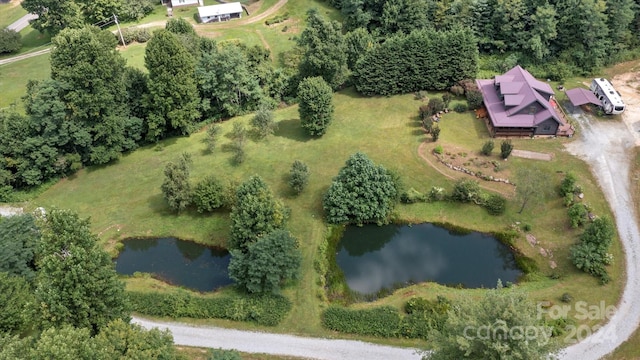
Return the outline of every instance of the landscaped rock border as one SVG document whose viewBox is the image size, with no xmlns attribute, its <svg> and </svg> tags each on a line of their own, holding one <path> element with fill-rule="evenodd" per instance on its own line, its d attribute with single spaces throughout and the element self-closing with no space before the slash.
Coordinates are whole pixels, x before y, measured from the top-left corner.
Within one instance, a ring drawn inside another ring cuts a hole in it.
<svg viewBox="0 0 640 360">
<path fill-rule="evenodd" d="M 490 175 L 486 175 L 482 173 L 472 171 L 464 167 L 460 166 L 456 166 L 452 164 L 445 161 L 442 156 L 434 152 L 433 153 L 438 161 L 449 168 L 453 170 L 461 172 L 481 179 L 487 181 L 499 182 L 515 186 L 515 184 L 508 179 L 494 177 Z"/>
</svg>

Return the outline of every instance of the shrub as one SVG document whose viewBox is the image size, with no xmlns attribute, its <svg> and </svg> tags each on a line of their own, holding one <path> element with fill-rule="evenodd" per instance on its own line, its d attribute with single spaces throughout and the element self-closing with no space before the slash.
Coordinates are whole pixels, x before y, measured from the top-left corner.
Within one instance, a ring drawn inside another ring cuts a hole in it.
<svg viewBox="0 0 640 360">
<path fill-rule="evenodd" d="M 444 93 L 442 96 L 442 101 L 445 109 L 448 108 L 449 105 L 452 99 L 452 94 L 448 93 Z"/>
<path fill-rule="evenodd" d="M 134 28 L 126 28 L 121 31 L 122 38 L 119 33 L 115 35 L 117 39 L 119 44 L 124 45 L 127 45 L 134 41 L 135 41 L 136 35 L 136 29 Z M 124 39 L 124 44 L 122 42 Z"/>
<path fill-rule="evenodd" d="M 481 152 L 483 155 L 490 156 L 494 148 L 494 144 L 493 140 L 489 140 L 485 142 L 481 150 Z"/>
<path fill-rule="evenodd" d="M 425 130 L 427 133 L 431 133 L 433 129 L 434 123 L 431 117 L 427 117 L 422 120 L 423 126 Z"/>
<path fill-rule="evenodd" d="M 462 86 L 458 85 L 453 85 L 452 87 L 451 85 L 450 91 L 453 95 L 458 96 L 463 96 L 465 92 L 464 88 Z"/>
<path fill-rule="evenodd" d="M 10 29 L 6 28 L 0 32 L 0 54 L 5 53 L 11 53 L 19 50 L 22 46 L 21 39 L 21 35 L 17 32 Z"/>
<path fill-rule="evenodd" d="M 307 165 L 299 160 L 295 160 L 292 165 L 289 175 L 289 184 L 296 194 L 300 194 L 304 189 L 306 187 L 310 173 Z"/>
<path fill-rule="evenodd" d="M 506 207 L 506 200 L 503 196 L 496 194 L 492 194 L 484 201 L 484 206 L 487 210 L 489 214 L 496 216 L 504 214 Z"/>
<path fill-rule="evenodd" d="M 532 230 L 532 226 L 530 224 L 526 223 L 522 226 L 523 231 L 528 232 L 530 232 Z"/>
<path fill-rule="evenodd" d="M 462 202 L 478 202 L 481 193 L 479 185 L 477 181 L 469 179 L 461 179 L 456 182 L 452 191 L 451 198 L 453 201 Z"/>
<path fill-rule="evenodd" d="M 568 293 L 563 293 L 561 297 L 561 301 L 565 303 L 571 303 L 573 299 L 573 297 Z"/>
<path fill-rule="evenodd" d="M 427 106 L 428 115 L 432 115 L 436 114 L 441 111 L 443 111 L 446 106 L 442 99 L 438 98 L 431 98 L 428 103 Z"/>
<path fill-rule="evenodd" d="M 443 147 L 441 145 L 437 145 L 434 149 L 434 153 L 438 154 L 439 155 L 443 154 Z"/>
<path fill-rule="evenodd" d="M 454 111 L 458 112 L 459 113 L 463 113 L 467 111 L 468 110 L 468 106 L 466 104 L 462 103 L 459 103 L 454 106 Z"/>
<path fill-rule="evenodd" d="M 246 157 L 246 153 L 244 147 L 245 143 L 244 138 L 238 138 L 233 141 L 232 146 L 233 155 L 232 160 L 233 164 L 238 165 L 242 164 L 245 161 Z"/>
<path fill-rule="evenodd" d="M 445 199 L 445 195 L 444 188 L 433 186 L 430 190 L 427 197 L 427 200 L 431 202 L 440 201 L 444 200 Z"/>
<path fill-rule="evenodd" d="M 513 149 L 513 146 L 511 140 L 506 139 L 508 140 L 503 140 L 501 143 L 501 156 L 503 159 L 507 159 L 510 155 Z"/>
<path fill-rule="evenodd" d="M 515 259 L 516 263 L 516 265 L 524 272 L 522 273 L 529 274 L 536 273 L 539 269 L 537 264 L 535 260 L 531 258 L 527 257 L 523 255 L 517 255 Z"/>
<path fill-rule="evenodd" d="M 283 22 L 289 18 L 289 13 L 287 12 L 283 13 L 285 14 L 278 15 L 269 19 L 265 20 L 265 24 L 268 25 L 270 25 L 279 23 Z"/>
<path fill-rule="evenodd" d="M 277 130 L 278 126 L 274 119 L 273 112 L 268 105 L 261 105 L 258 110 L 255 114 L 251 121 L 251 123 L 260 138 L 264 138 L 273 134 Z"/>
<path fill-rule="evenodd" d="M 430 111 L 430 109 L 428 105 L 421 105 L 419 108 L 419 116 L 422 121 L 423 119 L 423 121 L 431 116 Z"/>
<path fill-rule="evenodd" d="M 415 189 L 414 188 L 410 188 L 409 190 L 403 192 L 400 197 L 400 200 L 402 203 L 409 204 L 415 203 L 422 202 L 426 201 L 427 197 L 426 196 Z"/>
<path fill-rule="evenodd" d="M 577 179 L 575 175 L 570 172 L 565 175 L 565 176 L 560 185 L 559 190 L 560 196 L 564 197 L 570 194 L 572 199 L 576 188 L 576 183 Z"/>
<path fill-rule="evenodd" d="M 439 138 L 440 132 L 441 131 L 439 126 L 432 126 L 430 133 L 431 133 L 431 136 L 434 142 L 437 142 Z"/>
<path fill-rule="evenodd" d="M 219 125 L 215 124 L 208 126 L 206 132 L 206 136 L 204 140 L 207 146 L 207 150 L 210 152 L 214 151 L 217 145 L 220 132 L 221 129 Z"/>
<path fill-rule="evenodd" d="M 588 218 L 588 212 L 587 208 L 584 204 L 580 203 L 575 203 L 569 207 L 568 212 L 570 223 L 571 228 L 577 228 L 583 225 L 587 222 Z"/>
<path fill-rule="evenodd" d="M 354 334 L 378 336 L 383 337 L 394 337 L 399 335 L 401 319 L 398 310 L 390 306 L 386 306 L 363 310 L 352 310 L 341 307 L 331 306 L 322 313 L 322 322 L 323 326 L 331 330 Z"/>
<path fill-rule="evenodd" d="M 191 203 L 196 206 L 197 211 L 200 213 L 207 212 L 211 212 L 221 207 L 225 204 L 225 190 L 221 183 L 212 175 L 206 177 L 195 186 L 192 192 L 191 199 Z"/>
<path fill-rule="evenodd" d="M 152 36 L 152 34 L 148 29 L 144 28 L 138 28 L 136 32 L 136 35 L 135 40 L 140 43 L 144 43 L 150 40 Z"/>
<path fill-rule="evenodd" d="M 482 106 L 483 102 L 483 98 L 481 92 L 478 90 L 470 90 L 466 92 L 466 95 L 467 101 L 469 108 L 473 110 L 478 109 Z"/>
<path fill-rule="evenodd" d="M 142 314 L 152 316 L 178 318 L 183 317 L 203 319 L 214 318 L 251 322 L 267 326 L 277 326 L 291 309 L 291 302 L 284 296 L 267 294 L 251 296 L 241 296 L 235 295 L 212 298 L 208 298 L 192 295 L 186 291 L 180 290 L 175 293 L 164 293 L 152 292 L 148 293 L 136 292 L 126 292 L 132 311 Z"/>
</svg>

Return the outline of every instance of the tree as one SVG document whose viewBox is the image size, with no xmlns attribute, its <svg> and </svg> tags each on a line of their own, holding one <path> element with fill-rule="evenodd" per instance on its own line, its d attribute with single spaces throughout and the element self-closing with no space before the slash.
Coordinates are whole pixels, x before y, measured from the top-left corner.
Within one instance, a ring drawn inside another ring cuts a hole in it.
<svg viewBox="0 0 640 360">
<path fill-rule="evenodd" d="M 220 125 L 215 124 L 209 125 L 206 130 L 206 133 L 205 142 L 207 146 L 207 150 L 211 153 L 214 151 L 217 145 L 219 136 L 220 136 L 220 129 L 221 131 Z"/>
<path fill-rule="evenodd" d="M 58 327 L 65 325 L 88 328 L 94 334 L 113 320 L 118 319 L 129 320 L 123 282 L 119 280 L 112 261 L 108 254 L 97 245 L 97 237 L 90 232 L 90 222 L 86 219 L 81 219 L 75 212 L 54 209 L 48 211 L 41 227 L 42 239 L 38 248 L 38 269 L 34 302 L 34 309 L 43 328 L 51 326 Z"/>
<path fill-rule="evenodd" d="M 20 276 L 12 275 L 6 272 L 0 272 L 0 306 L 3 310 L 0 313 L 0 333 L 4 333 L 19 334 L 26 329 L 28 323 L 27 315 L 24 310 L 32 299 L 33 294 L 30 285 L 24 277 Z"/>
<path fill-rule="evenodd" d="M 194 78 L 195 62 L 192 56 L 180 42 L 176 35 L 166 30 L 158 30 L 148 43 L 145 52 L 145 65 L 149 72 L 149 88 L 147 130 L 146 136 L 148 141 L 156 141 L 171 133 L 178 132 L 184 134 L 190 133 L 195 122 L 200 116 L 198 109 L 198 92 Z"/>
<path fill-rule="evenodd" d="M 234 122 L 231 134 L 233 141 L 231 145 L 234 155 L 232 159 L 234 164 L 238 165 L 244 162 L 246 154 L 244 148 L 246 140 L 246 129 L 243 123 L 238 122 Z"/>
<path fill-rule="evenodd" d="M 170 162 L 166 165 L 164 170 L 165 178 L 161 187 L 163 195 L 169 206 L 172 210 L 180 212 L 186 208 L 190 203 L 192 197 L 189 179 L 190 175 L 190 167 L 192 164 L 191 154 L 187 153 L 183 153 L 177 162 Z"/>
<path fill-rule="evenodd" d="M 264 138 L 268 136 L 273 134 L 278 128 L 278 124 L 274 120 L 273 112 L 270 106 L 266 104 L 262 104 L 256 112 L 254 116 L 251 121 L 251 123 L 260 138 Z"/>
<path fill-rule="evenodd" d="M 329 125 L 333 119 L 334 107 L 332 100 L 333 94 L 329 85 L 320 77 L 315 77 L 311 78 L 306 78 L 300 82 L 298 89 L 299 109 L 299 113 L 302 126 L 311 136 L 321 136 L 325 134 Z"/>
<path fill-rule="evenodd" d="M 83 22 L 80 5 L 73 1 L 45 0 L 24 0 L 21 4 L 24 9 L 31 13 L 38 15 L 37 18 L 31 21 L 31 26 L 35 29 L 41 32 L 48 32 L 51 36 L 55 35 L 62 30 L 66 28 L 77 28 L 82 26 Z"/>
<path fill-rule="evenodd" d="M 116 40 L 111 32 L 93 27 L 86 27 L 79 29 L 64 29 L 52 41 L 54 46 L 51 55 L 51 78 L 60 84 L 59 96 L 66 108 L 66 121 L 71 123 L 68 127 L 75 130 L 70 139 L 65 145 L 65 152 L 78 152 L 85 164 L 103 164 L 117 159 L 125 148 L 126 139 L 125 134 L 127 128 L 129 112 L 125 103 L 127 94 L 124 80 L 125 68 L 125 61 L 116 49 Z M 65 132 L 64 124 L 58 131 Z M 138 137 L 140 133 L 131 135 Z"/>
<path fill-rule="evenodd" d="M 437 142 L 439 138 L 441 130 L 439 126 L 435 125 L 436 126 L 432 126 L 430 131 L 432 138 L 434 142 Z"/>
<path fill-rule="evenodd" d="M 599 277 L 603 284 L 610 282 L 610 278 L 605 267 L 613 262 L 613 256 L 608 251 L 615 235 L 615 227 L 611 219 L 605 217 L 596 219 L 586 227 L 584 232 L 580 236 L 580 241 L 571 247 L 570 252 L 570 258 L 576 267 L 594 276 Z"/>
<path fill-rule="evenodd" d="M 390 173 L 381 165 L 376 166 L 364 153 L 358 152 L 351 156 L 335 178 L 323 198 L 323 206 L 328 223 L 335 224 L 361 224 L 374 222 L 380 224 L 386 221 L 394 206 L 397 193 L 396 185 Z"/>
<path fill-rule="evenodd" d="M 342 32 L 341 26 L 337 21 L 330 22 L 324 19 L 316 9 L 312 9 L 307 12 L 306 27 L 302 32 L 297 42 L 298 46 L 303 49 L 303 55 L 299 67 L 300 77 L 304 78 L 320 76 L 327 82 L 332 89 L 337 89 L 344 84 L 349 75 L 349 70 L 347 64 L 347 49 Z"/>
<path fill-rule="evenodd" d="M 370 49 L 377 45 L 377 43 L 373 35 L 368 32 L 365 28 L 357 28 L 347 33 L 346 33 L 344 37 L 347 50 L 347 62 L 348 68 L 353 70 L 358 60 Z"/>
<path fill-rule="evenodd" d="M 0 33 L 0 54 L 6 53 L 10 53 L 18 51 L 22 47 L 21 39 L 21 35 L 16 31 L 11 29 L 5 28 Z"/>
<path fill-rule="evenodd" d="M 545 4 L 537 7 L 535 13 L 531 15 L 531 30 L 529 35 L 529 39 L 525 45 L 536 60 L 541 61 L 546 58 L 551 54 L 551 50 L 550 46 L 552 41 L 556 39 L 557 35 L 557 13 L 553 5 L 549 4 Z"/>
<path fill-rule="evenodd" d="M 490 156 L 492 152 L 494 147 L 494 143 L 493 140 L 489 140 L 485 142 L 482 148 L 481 153 L 486 156 Z"/>
<path fill-rule="evenodd" d="M 182 18 L 172 18 L 167 21 L 165 28 L 166 30 L 175 34 L 186 34 L 195 35 L 196 33 L 193 27 L 189 22 Z"/>
<path fill-rule="evenodd" d="M 434 350 L 423 354 L 423 359 L 429 360 L 462 359 L 520 359 L 543 360 L 556 350 L 556 343 L 551 340 L 551 329 L 543 324 L 538 317 L 536 306 L 529 301 L 525 293 L 518 289 L 502 289 L 500 282 L 497 289 L 485 291 L 484 295 L 481 299 L 464 298 L 457 304 L 453 305 L 443 326 L 442 330 L 436 332 L 433 337 Z"/>
<path fill-rule="evenodd" d="M 476 180 L 466 179 L 459 179 L 454 185 L 451 195 L 451 199 L 454 201 L 466 203 L 467 202 L 471 202 L 478 203 L 480 198 L 481 192 L 479 184 Z"/>
<path fill-rule="evenodd" d="M 231 221 L 231 236 L 228 244 L 228 248 L 246 251 L 249 245 L 267 234 L 279 229 L 283 229 L 289 214 L 283 204 L 274 197 L 267 185 L 262 178 L 256 175 L 250 178 L 239 186 L 236 191 L 236 200 L 230 215 Z"/>
<path fill-rule="evenodd" d="M 10 274 L 17 275 L 25 278 L 31 281 L 35 276 L 35 255 L 38 241 L 40 240 L 40 233 L 31 214 L 25 215 L 17 215 L 6 218 L 0 221 L 0 272 L 7 272 Z"/>
<path fill-rule="evenodd" d="M 228 269 L 230 277 L 235 280 L 238 285 L 250 293 L 278 293 L 283 282 L 297 278 L 299 274 L 302 257 L 298 247 L 297 240 L 290 235 L 288 231 L 280 229 L 268 234 L 248 245 L 246 251 L 236 250 L 231 250 L 231 258 Z"/>
<path fill-rule="evenodd" d="M 506 139 L 508 140 L 503 140 L 501 143 L 501 157 L 502 159 L 506 159 L 510 156 L 513 149 L 513 145 L 511 141 L 511 140 Z"/>
<path fill-rule="evenodd" d="M 156 328 L 147 330 L 136 324 L 130 324 L 120 320 L 114 320 L 93 339 L 99 348 L 107 349 L 112 358 L 131 359 L 178 359 L 179 357 L 175 347 L 173 345 L 173 338 L 168 329 L 162 330 Z"/>
<path fill-rule="evenodd" d="M 389 37 L 381 44 L 367 51 L 355 65 L 353 72 L 353 80 L 358 92 L 369 96 L 378 95 L 388 95 L 414 92 L 424 90 L 444 90 L 449 88 L 460 80 L 474 78 L 477 70 L 478 52 L 476 39 L 469 29 L 456 28 L 448 31 L 416 30 L 407 35 L 401 34 Z"/>
<path fill-rule="evenodd" d="M 210 117 L 232 117 L 256 110 L 263 101 L 265 96 L 261 88 L 257 72 L 253 68 L 247 53 L 246 49 L 236 44 L 226 44 L 210 52 L 204 53 L 200 59 L 195 74 L 202 101 L 203 111 Z"/>
<path fill-rule="evenodd" d="M 307 165 L 301 161 L 295 160 L 292 165 L 289 175 L 289 184 L 296 194 L 300 194 L 308 183 L 309 174 L 309 170 Z"/>
<path fill-rule="evenodd" d="M 527 205 L 535 206 L 543 202 L 549 193 L 548 176 L 539 169 L 532 167 L 524 167 L 518 169 L 516 173 L 516 197 L 521 204 L 518 214 L 521 214 Z"/>
<path fill-rule="evenodd" d="M 29 352 L 29 359 L 36 360 L 58 359 L 63 360 L 88 360 L 98 358 L 100 352 L 92 341 L 91 336 L 91 331 L 87 328 L 76 328 L 67 324 L 58 328 L 52 327 L 44 330 Z"/>
<path fill-rule="evenodd" d="M 197 211 L 201 213 L 206 212 L 211 212 L 221 207 L 225 204 L 225 190 L 222 184 L 213 176 L 210 175 L 206 177 L 195 186 L 191 194 L 191 203 L 196 206 Z"/>
</svg>

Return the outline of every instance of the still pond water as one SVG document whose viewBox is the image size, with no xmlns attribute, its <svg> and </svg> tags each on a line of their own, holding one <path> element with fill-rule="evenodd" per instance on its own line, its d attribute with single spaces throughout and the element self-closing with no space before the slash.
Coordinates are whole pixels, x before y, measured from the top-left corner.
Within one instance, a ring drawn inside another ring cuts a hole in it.
<svg viewBox="0 0 640 360">
<path fill-rule="evenodd" d="M 192 289 L 202 291 L 211 291 L 230 284 L 233 282 L 228 275 L 227 269 L 230 258 L 229 252 L 211 248 L 191 242 L 179 240 L 174 238 L 160 238 L 158 239 L 131 239 L 123 241 L 124 249 L 116 259 L 116 271 L 121 274 L 131 275 L 135 272 L 151 273 L 156 277 L 170 284 L 183 286 Z"/>
<path fill-rule="evenodd" d="M 463 235 L 455 234 L 443 228 L 430 224 L 421 224 L 411 226 L 393 225 L 381 226 L 369 225 L 361 227 L 351 226 L 347 227 L 338 247 L 336 258 L 338 265 L 344 273 L 348 286 L 353 290 L 362 294 L 373 294 L 384 288 L 393 288 L 400 284 L 428 281 L 449 285 L 460 284 L 468 288 L 495 288 L 498 278 L 504 282 L 515 282 L 521 273 L 516 264 L 514 255 L 508 247 L 489 235 L 473 232 Z"/>
</svg>

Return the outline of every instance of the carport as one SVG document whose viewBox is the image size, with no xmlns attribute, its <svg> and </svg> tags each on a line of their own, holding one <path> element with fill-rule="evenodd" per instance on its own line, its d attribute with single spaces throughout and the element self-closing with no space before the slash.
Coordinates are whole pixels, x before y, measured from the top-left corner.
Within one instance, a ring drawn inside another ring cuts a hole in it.
<svg viewBox="0 0 640 360">
<path fill-rule="evenodd" d="M 566 91 L 566 94 L 570 101 L 573 106 L 575 107 L 591 103 L 597 106 L 601 106 L 602 104 L 600 100 L 590 91 L 586 89 L 580 88 L 575 88 Z"/>
</svg>

